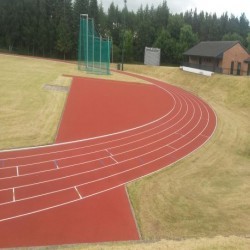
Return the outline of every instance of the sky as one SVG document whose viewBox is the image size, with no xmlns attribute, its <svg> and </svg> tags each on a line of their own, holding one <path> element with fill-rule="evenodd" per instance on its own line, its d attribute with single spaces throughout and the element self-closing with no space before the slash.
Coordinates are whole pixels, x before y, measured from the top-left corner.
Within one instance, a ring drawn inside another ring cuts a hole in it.
<svg viewBox="0 0 250 250">
<path fill-rule="evenodd" d="M 216 12 L 217 15 L 220 16 L 227 11 L 230 17 L 231 13 L 237 17 L 240 17 L 243 12 L 245 13 L 248 20 L 250 21 L 250 0 L 237 0 L 233 1 L 229 0 L 167 0 L 167 4 L 169 9 L 171 13 L 178 13 L 197 8 L 198 13 L 203 10 L 205 12 L 212 13 Z M 127 6 L 129 10 L 133 10 L 136 12 L 141 5 L 146 6 L 147 3 L 150 8 L 153 4 L 156 7 L 161 4 L 162 4 L 163 0 L 127 0 Z M 120 9 L 122 9 L 124 5 L 124 0 L 101 0 L 97 2 L 102 2 L 105 12 L 113 1 L 116 6 L 117 4 Z"/>
</svg>

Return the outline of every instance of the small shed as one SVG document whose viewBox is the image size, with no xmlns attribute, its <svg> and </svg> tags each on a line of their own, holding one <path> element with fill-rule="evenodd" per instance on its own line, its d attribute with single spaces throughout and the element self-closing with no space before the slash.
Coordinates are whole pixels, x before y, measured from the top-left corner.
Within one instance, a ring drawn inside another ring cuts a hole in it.
<svg viewBox="0 0 250 250">
<path fill-rule="evenodd" d="M 184 54 L 185 60 L 183 66 L 199 69 L 215 72 L 226 74 L 241 75 L 249 75 L 250 71 L 249 67 L 250 63 L 249 60 L 250 56 L 247 50 L 241 44 L 239 41 L 207 41 L 205 42 L 201 42 L 185 52 Z"/>
</svg>

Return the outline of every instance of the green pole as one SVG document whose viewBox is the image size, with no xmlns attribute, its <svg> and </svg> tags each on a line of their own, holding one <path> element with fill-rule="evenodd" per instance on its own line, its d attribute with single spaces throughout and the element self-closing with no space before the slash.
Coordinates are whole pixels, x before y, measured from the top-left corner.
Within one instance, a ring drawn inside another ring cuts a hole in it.
<svg viewBox="0 0 250 250">
<path fill-rule="evenodd" d="M 125 45 L 125 40 L 124 42 L 125 36 L 125 12 L 126 8 L 127 0 L 124 0 L 124 18 L 123 23 L 124 21 L 123 26 L 124 31 L 123 29 L 123 34 L 122 49 L 122 65 L 121 69 L 123 72 L 124 68 L 124 57 L 125 47 L 124 49 Z"/>
</svg>

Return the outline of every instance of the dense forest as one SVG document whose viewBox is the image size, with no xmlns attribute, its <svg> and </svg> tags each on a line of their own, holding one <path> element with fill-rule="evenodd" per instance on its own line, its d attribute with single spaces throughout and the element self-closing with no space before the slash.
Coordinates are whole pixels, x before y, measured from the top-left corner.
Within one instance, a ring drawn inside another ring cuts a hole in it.
<svg viewBox="0 0 250 250">
<path fill-rule="evenodd" d="M 179 14 L 173 14 L 167 5 L 167 1 L 163 0 L 162 4 L 157 7 L 149 6 L 141 6 L 136 12 L 128 10 L 124 1 L 124 6 L 117 6 L 112 2 L 107 11 L 104 11 L 102 4 L 96 0 L 0 0 L 0 51 L 6 51 L 37 56 L 72 59 L 73 60 L 77 58 L 77 52 L 79 28 L 79 18 L 81 13 L 87 14 L 95 20 L 96 27 L 102 36 L 107 36 L 112 37 L 113 45 L 113 56 L 114 62 L 119 62 L 121 57 L 122 43 L 124 38 L 125 62 L 143 62 L 145 46 L 161 48 L 162 64 L 179 64 L 182 60 L 182 53 L 189 48 L 200 41 L 209 40 L 239 40 L 250 52 L 250 32 L 249 21 L 243 13 L 239 18 L 229 13 L 225 13 L 221 16 L 218 16 L 214 13 L 199 12 L 195 9 Z"/>
</svg>

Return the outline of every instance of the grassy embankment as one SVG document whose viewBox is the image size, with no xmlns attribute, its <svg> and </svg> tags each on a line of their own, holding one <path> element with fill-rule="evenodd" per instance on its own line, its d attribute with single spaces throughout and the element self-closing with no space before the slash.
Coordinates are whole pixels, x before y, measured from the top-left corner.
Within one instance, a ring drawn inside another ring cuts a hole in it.
<svg viewBox="0 0 250 250">
<path fill-rule="evenodd" d="M 143 239 L 151 240 L 165 238 L 212 237 L 218 235 L 228 236 L 233 235 L 250 236 L 250 125 L 250 78 L 220 75 L 215 75 L 210 78 L 181 71 L 177 68 L 166 68 L 162 67 L 156 68 L 141 66 L 135 67 L 127 66 L 126 69 L 137 73 L 141 73 L 158 78 L 181 87 L 198 95 L 210 104 L 217 114 L 218 118 L 217 130 L 211 140 L 203 147 L 195 153 L 171 167 L 161 172 L 129 185 L 129 192 Z"/>
</svg>

